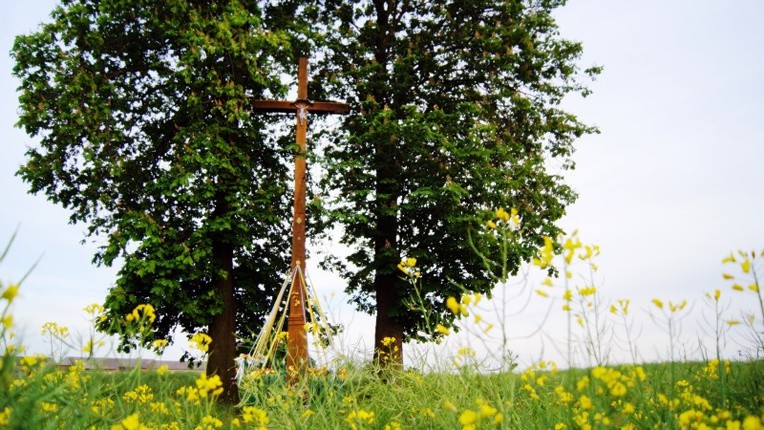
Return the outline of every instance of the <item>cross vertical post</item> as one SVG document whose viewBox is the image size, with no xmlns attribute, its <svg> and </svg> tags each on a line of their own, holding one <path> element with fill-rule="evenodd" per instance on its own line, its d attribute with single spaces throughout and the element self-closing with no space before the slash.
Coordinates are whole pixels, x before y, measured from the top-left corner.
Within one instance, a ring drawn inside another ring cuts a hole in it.
<svg viewBox="0 0 764 430">
<path fill-rule="evenodd" d="M 306 142 L 307 124 L 307 58 L 301 57 L 298 64 L 298 94 L 295 102 L 296 112 L 296 136 L 297 152 L 295 156 L 294 189 L 294 209 L 292 228 L 292 253 L 291 264 L 293 280 L 289 302 L 287 351 L 286 364 L 287 372 L 299 370 L 306 366 L 308 360 L 305 309 L 305 302 L 307 294 L 303 280 L 305 267 L 306 201 L 306 156 L 307 146 Z"/>
<path fill-rule="evenodd" d="M 292 287 L 288 302 L 288 333 L 286 367 L 290 382 L 295 383 L 300 373 L 307 368 L 308 360 L 307 334 L 305 329 L 306 319 L 306 303 L 308 296 L 304 279 L 306 255 L 305 247 L 306 231 L 306 193 L 307 147 L 306 138 L 309 112 L 313 114 L 348 114 L 350 109 L 349 104 L 334 102 L 315 102 L 308 99 L 308 57 L 300 57 L 298 64 L 298 78 L 297 99 L 293 102 L 274 100 L 255 100 L 252 105 L 253 110 L 263 112 L 296 113 L 296 146 L 294 180 L 294 204 L 292 226 L 292 244 L 291 265 Z"/>
</svg>

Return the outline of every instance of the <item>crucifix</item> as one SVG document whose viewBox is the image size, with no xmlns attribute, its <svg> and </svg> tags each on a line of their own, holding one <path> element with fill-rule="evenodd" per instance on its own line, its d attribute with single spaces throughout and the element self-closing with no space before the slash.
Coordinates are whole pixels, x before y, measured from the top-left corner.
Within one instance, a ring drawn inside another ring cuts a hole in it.
<svg viewBox="0 0 764 430">
<path fill-rule="evenodd" d="M 296 143 L 298 148 L 295 157 L 294 186 L 294 203 L 292 227 L 292 243 L 291 266 L 292 286 L 288 301 L 288 334 L 286 364 L 287 372 L 293 374 L 290 379 L 296 378 L 297 371 L 304 369 L 308 365 L 307 334 L 305 329 L 307 292 L 304 284 L 306 219 L 305 209 L 306 201 L 306 135 L 308 119 L 308 113 L 319 115 L 338 114 L 348 114 L 351 107 L 345 103 L 309 100 L 307 94 L 308 57 L 300 57 L 298 64 L 298 82 L 297 97 L 296 101 L 268 100 L 255 100 L 252 104 L 253 110 L 263 112 L 296 113 Z"/>
</svg>

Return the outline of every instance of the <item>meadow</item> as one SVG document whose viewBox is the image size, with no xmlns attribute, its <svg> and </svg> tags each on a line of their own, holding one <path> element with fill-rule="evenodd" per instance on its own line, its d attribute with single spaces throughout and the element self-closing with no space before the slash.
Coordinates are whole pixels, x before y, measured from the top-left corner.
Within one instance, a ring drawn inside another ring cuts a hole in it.
<svg viewBox="0 0 764 430">
<path fill-rule="evenodd" d="M 0 284 L 0 340 L 4 352 L 0 364 L 0 428 L 17 429 L 373 429 L 478 429 L 501 428 L 534 429 L 764 429 L 764 364 L 761 360 L 764 313 L 758 277 L 764 253 L 738 252 L 723 258 L 728 270 L 721 275 L 730 282 L 730 294 L 745 294 L 760 307 L 761 313 L 730 314 L 722 305 L 722 291 L 711 291 L 704 299 L 716 313 L 708 322 L 718 347 L 703 361 L 680 361 L 672 353 L 665 363 L 610 364 L 605 355 L 610 327 L 600 324 L 607 316 L 627 321 L 633 317 L 626 299 L 611 302 L 600 296 L 595 285 L 569 285 L 567 271 L 573 261 L 584 262 L 589 270 L 597 270 L 593 259 L 600 250 L 581 244 L 574 235 L 560 240 L 558 248 L 549 240 L 533 264 L 543 269 L 556 265 L 561 275 L 544 281 L 533 292 L 540 297 L 559 294 L 568 323 L 567 340 L 569 355 L 574 344 L 583 345 L 592 366 L 578 367 L 558 364 L 541 360 L 520 370 L 512 358 L 496 353 L 505 365 L 488 372 L 470 348 L 461 349 L 442 366 L 383 370 L 368 360 L 345 356 L 302 377 L 296 385 L 286 384 L 282 372 L 261 370 L 248 373 L 240 384 L 242 403 L 231 407 L 216 401 L 222 390 L 221 380 L 198 371 L 172 371 L 165 367 L 142 371 L 139 362 L 133 369 L 111 372 L 86 369 L 84 360 L 66 368 L 55 363 L 67 336 L 66 329 L 52 323 L 42 328 L 51 338 L 51 356 L 27 355 L 13 333 L 12 305 L 20 289 L 19 283 Z M 472 327 L 461 330 L 478 342 L 493 329 L 488 316 L 481 318 L 478 309 L 482 296 L 466 292 L 459 298 L 448 298 L 448 310 L 472 321 Z M 719 346 L 732 328 L 741 329 L 752 353 L 734 360 L 723 357 Z M 686 303 L 665 303 L 656 297 L 651 305 L 672 340 L 672 327 L 686 309 Z M 139 336 L 149 331 L 154 318 L 152 306 L 144 304 L 125 317 L 125 328 Z M 498 219 L 487 226 L 502 240 L 508 240 L 512 229 L 501 230 L 502 225 L 511 226 L 509 217 L 497 212 Z M 420 281 L 415 261 L 406 258 L 399 267 L 414 289 Z M 91 356 L 104 341 L 96 332 L 78 349 Z M 201 335 L 192 340 L 203 356 L 209 341 Z M 93 304 L 84 310 L 95 322 L 103 309 Z M 432 328 L 447 337 L 452 329 L 438 325 Z M 425 301 L 408 305 L 426 308 Z M 562 288 L 551 287 L 561 281 Z"/>
</svg>

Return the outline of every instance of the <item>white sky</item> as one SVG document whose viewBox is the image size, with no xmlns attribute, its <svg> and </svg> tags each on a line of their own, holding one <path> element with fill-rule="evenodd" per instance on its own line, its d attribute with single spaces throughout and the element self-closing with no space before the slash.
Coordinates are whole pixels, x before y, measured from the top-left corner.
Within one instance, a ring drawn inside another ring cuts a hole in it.
<svg viewBox="0 0 764 430">
<path fill-rule="evenodd" d="M 678 302 L 685 298 L 694 306 L 684 321 L 682 336 L 689 351 L 697 344 L 704 293 L 719 288 L 735 301 L 727 316 L 735 318 L 754 296 L 731 295 L 728 282 L 721 280 L 721 259 L 733 249 L 764 249 L 764 167 L 764 103 L 764 60 L 762 55 L 764 4 L 758 0 L 713 1 L 709 0 L 646 1 L 575 0 L 558 13 L 562 35 L 584 43 L 583 66 L 604 65 L 604 72 L 591 86 L 595 93 L 584 100 L 569 100 L 567 109 L 601 128 L 601 134 L 580 139 L 575 157 L 577 168 L 568 179 L 581 196 L 562 223 L 567 230 L 578 228 L 582 241 L 602 246 L 597 283 L 605 299 L 630 298 L 642 334 L 638 343 L 644 359 L 666 358 L 665 336 L 646 314 L 652 297 Z M 18 236 L 7 259 L 0 266 L 0 280 L 6 283 L 20 278 L 39 258 L 39 263 L 25 283 L 15 308 L 16 324 L 25 344 L 38 353 L 48 351 L 39 333 L 42 323 L 52 321 L 86 332 L 83 307 L 103 299 L 116 270 L 91 266 L 93 245 L 80 245 L 85 227 L 68 225 L 68 213 L 39 196 L 26 195 L 26 186 L 14 174 L 33 140 L 14 127 L 18 103 L 9 52 L 15 35 L 33 31 L 52 11 L 52 0 L 4 1 L 5 11 L 0 17 L 0 201 L 0 245 L 18 228 Z M 337 317 L 351 327 L 343 343 L 368 350 L 371 343 L 371 319 L 342 306 L 340 281 L 314 271 L 312 276 L 321 294 L 336 294 L 329 306 Z M 515 340 L 510 346 L 526 363 L 539 357 L 541 349 L 539 336 Z M 512 327 L 513 332 L 531 331 L 525 316 Z M 535 299 L 526 314 L 536 315 L 546 302 Z M 553 319 L 546 332 L 561 339 Z M 544 344 L 545 358 L 555 358 L 548 344 Z M 740 345 L 729 345 L 729 354 L 734 354 Z"/>
</svg>

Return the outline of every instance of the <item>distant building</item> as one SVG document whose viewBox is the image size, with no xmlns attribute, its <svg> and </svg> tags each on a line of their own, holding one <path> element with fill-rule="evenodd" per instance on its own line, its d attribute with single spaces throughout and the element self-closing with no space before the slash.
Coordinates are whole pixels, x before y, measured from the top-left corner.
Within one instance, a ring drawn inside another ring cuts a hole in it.
<svg viewBox="0 0 764 430">
<path fill-rule="evenodd" d="M 85 370 L 102 370 L 107 371 L 130 370 L 136 368 L 139 364 L 141 369 L 146 370 L 154 370 L 164 365 L 170 370 L 177 371 L 202 371 L 205 367 L 205 363 L 198 367 L 189 368 L 187 362 L 183 362 L 172 360 L 140 359 L 134 358 L 116 358 L 94 357 L 87 358 L 70 356 L 64 358 L 57 366 L 64 369 L 75 365 L 78 361 L 82 361 L 85 365 Z"/>
</svg>

